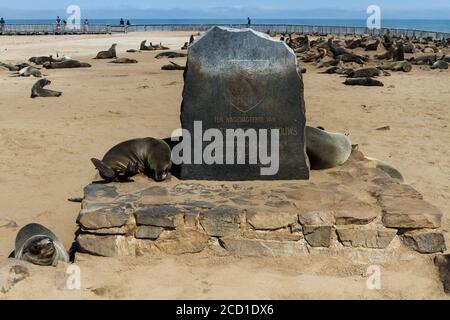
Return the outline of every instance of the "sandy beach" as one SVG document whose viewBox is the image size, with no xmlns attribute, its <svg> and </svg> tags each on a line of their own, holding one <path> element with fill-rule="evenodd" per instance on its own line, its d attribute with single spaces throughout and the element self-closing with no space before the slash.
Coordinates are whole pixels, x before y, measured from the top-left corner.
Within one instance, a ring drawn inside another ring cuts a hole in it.
<svg viewBox="0 0 450 320">
<path fill-rule="evenodd" d="M 163 44 L 178 52 L 191 35 L 187 32 L 165 33 L 161 32 L 90 36 L 0 37 L 0 61 L 15 63 L 36 56 L 54 54 L 65 55 L 93 64 L 91 69 L 42 70 L 46 77 L 52 80 L 50 88 L 64 93 L 58 99 L 30 99 L 30 89 L 37 79 L 12 77 L 7 69 L 0 69 L 0 186 L 0 263 L 13 251 L 15 237 L 20 227 L 34 221 L 53 229 L 68 249 L 74 240 L 80 204 L 68 202 L 67 198 L 82 197 L 84 187 L 91 182 L 96 172 L 90 161 L 92 157 L 100 158 L 111 147 L 121 141 L 139 137 L 167 137 L 180 126 L 180 109 L 183 85 L 183 71 L 162 71 L 161 66 L 168 63 L 167 59 L 155 59 L 156 52 L 126 53 L 127 49 L 138 49 L 142 40 Z M 339 255 L 314 255 L 303 260 L 296 258 L 244 258 L 198 255 L 145 257 L 133 259 L 114 259 L 78 254 L 76 264 L 81 267 L 82 279 L 81 290 L 67 291 L 57 285 L 63 276 L 65 265 L 54 268 L 33 268 L 33 276 L 19 283 L 1 299 L 134 299 L 433 299 L 449 299 L 444 293 L 431 257 L 420 255 L 402 248 L 400 259 L 382 266 L 382 290 L 367 290 L 366 266 Z M 307 72 L 304 76 L 307 124 L 324 127 L 329 131 L 346 133 L 365 155 L 387 161 L 400 170 L 409 184 L 422 193 L 425 199 L 444 212 L 443 229 L 448 245 L 450 241 L 450 129 L 450 71 L 431 70 L 416 65 L 411 73 L 394 73 L 389 77 L 383 77 L 384 87 L 346 87 L 341 76 L 319 74 L 315 66 L 305 64 Z M 107 50 L 112 43 L 117 43 L 118 55 L 139 60 L 138 64 L 117 65 L 92 59 L 99 50 Z M 186 58 L 170 59 L 182 65 Z M 389 125 L 390 130 L 376 130 Z"/>
</svg>

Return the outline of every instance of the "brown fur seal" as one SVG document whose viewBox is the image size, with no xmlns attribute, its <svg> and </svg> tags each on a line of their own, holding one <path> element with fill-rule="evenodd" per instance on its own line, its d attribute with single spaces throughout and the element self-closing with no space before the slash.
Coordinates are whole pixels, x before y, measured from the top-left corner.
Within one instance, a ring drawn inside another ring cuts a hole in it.
<svg viewBox="0 0 450 320">
<path fill-rule="evenodd" d="M 398 71 L 409 72 L 412 70 L 412 65 L 410 62 L 406 61 L 401 61 L 397 62 L 393 62 L 387 63 L 381 65 L 380 68 L 384 70 Z"/>
<path fill-rule="evenodd" d="M 156 181 L 164 181 L 168 176 L 172 165 L 171 158 L 171 150 L 168 144 L 163 140 L 152 138 L 144 138 L 140 139 L 135 139 L 123 142 L 110 149 L 105 155 L 101 161 L 94 158 L 90 160 L 99 171 L 100 176 L 107 182 L 111 182 L 117 180 L 122 181 L 126 181 L 131 177 L 137 174 L 142 173 L 153 174 Z"/>
<path fill-rule="evenodd" d="M 49 69 L 54 69 L 73 68 L 89 68 L 92 66 L 88 63 L 86 63 L 75 60 L 69 59 L 71 60 L 66 60 L 59 62 L 47 62 L 43 64 L 44 68 Z"/>
<path fill-rule="evenodd" d="M 376 167 L 376 168 L 380 169 L 388 174 L 391 178 L 399 180 L 399 182 L 403 184 L 406 183 L 404 178 L 400 171 L 389 164 L 388 163 L 378 159 L 369 157 L 366 157 L 366 159 L 374 163 Z"/>
<path fill-rule="evenodd" d="M 16 74 L 16 76 L 21 77 L 28 77 L 32 76 L 40 78 L 41 76 L 42 78 L 42 74 L 40 70 L 34 67 L 30 66 L 29 66 L 19 70 Z"/>
<path fill-rule="evenodd" d="M 397 49 L 394 51 L 393 56 L 394 61 L 405 61 L 404 48 L 402 43 L 399 43 Z"/>
<path fill-rule="evenodd" d="M 359 64 L 364 64 L 367 60 L 367 58 L 365 57 L 354 54 L 344 54 L 336 57 L 336 59 L 338 59 L 343 62 L 355 62 Z"/>
<path fill-rule="evenodd" d="M 124 64 L 134 64 L 138 63 L 138 61 L 134 59 L 124 58 L 118 58 L 114 60 L 109 62 L 109 63 Z"/>
<path fill-rule="evenodd" d="M 376 42 L 367 44 L 365 50 L 366 51 L 377 51 L 378 49 L 378 47 L 381 41 L 378 39 L 377 38 Z"/>
<path fill-rule="evenodd" d="M 423 56 L 411 59 L 410 62 L 415 65 L 433 65 L 437 60 L 437 56 L 435 55 L 425 55 L 427 56 Z"/>
<path fill-rule="evenodd" d="M 172 52 L 171 51 L 167 52 L 164 52 L 160 53 L 154 57 L 157 59 L 159 59 L 165 57 L 170 58 L 187 57 L 187 54 L 183 53 Z"/>
<path fill-rule="evenodd" d="M 344 164 L 350 156 L 352 151 L 352 145 L 350 139 L 345 135 L 338 133 L 331 133 L 322 129 L 306 126 L 305 133 L 305 138 L 307 150 L 307 154 L 311 165 L 311 169 L 316 170 L 329 169 Z"/>
<path fill-rule="evenodd" d="M 117 44 L 113 44 L 110 49 L 106 51 L 102 51 L 98 53 L 95 59 L 110 59 L 117 58 L 116 49 Z"/>
<path fill-rule="evenodd" d="M 344 83 L 345 85 L 356 86 L 354 85 L 363 86 L 383 86 L 385 85 L 381 82 L 377 80 L 370 78 L 366 77 L 368 78 L 348 78 Z"/>
<path fill-rule="evenodd" d="M 47 79 L 41 79 L 36 82 L 36 84 L 32 87 L 31 94 L 31 98 L 42 97 L 58 97 L 62 95 L 62 93 L 61 92 L 45 89 L 43 88 L 46 86 L 52 83 L 51 82 L 51 81 Z"/>
<path fill-rule="evenodd" d="M 165 70 L 185 70 L 185 66 L 182 66 L 171 61 L 170 60 L 170 64 L 165 65 L 160 69 Z"/>
<path fill-rule="evenodd" d="M 53 59 L 52 55 L 48 56 L 43 56 L 35 57 L 31 57 L 28 61 L 33 63 L 37 65 L 42 65 L 46 62 L 53 62 L 57 61 Z"/>
<path fill-rule="evenodd" d="M 388 51 L 383 54 L 379 55 L 375 55 L 374 58 L 378 60 L 389 60 L 393 59 L 395 50 L 392 46 Z"/>
<path fill-rule="evenodd" d="M 390 76 L 390 74 L 389 73 L 378 68 L 370 67 L 368 68 L 364 68 L 356 70 L 352 72 L 347 76 L 350 78 L 362 78 L 371 77 L 386 76 Z"/>
<path fill-rule="evenodd" d="M 60 261 L 69 263 L 69 256 L 64 247 L 53 232 L 41 225 L 32 223 L 22 228 L 18 233 L 16 238 L 14 255 L 15 259 L 22 260 L 41 266 L 56 266 Z"/>
<path fill-rule="evenodd" d="M 438 69 L 445 70 L 449 68 L 449 63 L 445 61 L 441 60 L 436 61 L 430 68 L 433 69 Z"/>
<path fill-rule="evenodd" d="M 140 50 L 143 51 L 152 51 L 156 50 L 156 47 L 155 49 L 151 43 L 150 42 L 150 46 L 147 46 L 146 44 L 147 40 L 143 40 L 140 45 Z"/>
</svg>

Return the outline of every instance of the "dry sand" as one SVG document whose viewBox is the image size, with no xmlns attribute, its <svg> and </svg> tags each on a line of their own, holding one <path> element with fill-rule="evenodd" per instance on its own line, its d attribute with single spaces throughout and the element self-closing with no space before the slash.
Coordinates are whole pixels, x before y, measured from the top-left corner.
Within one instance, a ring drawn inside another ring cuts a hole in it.
<svg viewBox="0 0 450 320">
<path fill-rule="evenodd" d="M 54 54 L 67 55 L 93 64 L 92 69 L 58 70 L 43 70 L 52 82 L 51 89 L 63 91 L 62 98 L 30 99 L 30 89 L 36 80 L 32 78 L 12 78 L 7 70 L 0 70 L 0 254 L 0 261 L 6 259 L 14 247 L 14 240 L 19 227 L 31 222 L 39 222 L 52 229 L 68 248 L 73 241 L 79 204 L 67 202 L 67 197 L 81 197 L 83 187 L 90 182 L 96 172 L 88 159 L 102 156 L 111 146 L 126 139 L 145 136 L 166 137 L 178 127 L 183 80 L 181 71 L 168 72 L 159 70 L 168 60 L 154 60 L 155 52 L 124 54 L 127 49 L 138 48 L 140 41 L 146 38 L 154 43 L 162 42 L 173 49 L 179 49 L 188 38 L 189 33 L 135 33 L 125 35 L 81 36 L 0 37 L 0 62 L 26 61 L 30 56 Z M 366 264 L 341 256 L 314 255 L 303 259 L 208 257 L 204 254 L 175 257 L 162 256 L 133 259 L 114 259 L 78 255 L 77 264 L 82 270 L 82 289 L 77 291 L 62 290 L 57 284 L 64 277 L 64 265 L 57 268 L 35 268 L 32 277 L 16 285 L 4 298 L 63 299 L 67 298 L 230 299 L 286 299 L 312 298 L 319 299 L 445 298 L 430 257 L 418 255 L 401 249 L 401 253 L 394 263 L 382 264 L 382 290 L 371 291 L 366 288 Z M 410 184 L 424 194 L 425 198 L 444 212 L 444 230 L 449 244 L 450 192 L 450 111 L 450 71 L 430 71 L 417 67 L 410 73 L 397 73 L 382 79 L 386 87 L 345 87 L 340 76 L 318 74 L 315 67 L 308 65 L 304 78 L 308 123 L 323 126 L 328 130 L 347 133 L 366 155 L 388 161 L 400 170 Z M 140 62 L 135 65 L 117 65 L 91 59 L 97 51 L 107 49 L 113 41 L 117 43 L 120 57 L 132 57 Z M 375 130 L 384 126 L 391 126 L 389 131 Z M 185 59 L 173 59 L 182 65 Z"/>
</svg>

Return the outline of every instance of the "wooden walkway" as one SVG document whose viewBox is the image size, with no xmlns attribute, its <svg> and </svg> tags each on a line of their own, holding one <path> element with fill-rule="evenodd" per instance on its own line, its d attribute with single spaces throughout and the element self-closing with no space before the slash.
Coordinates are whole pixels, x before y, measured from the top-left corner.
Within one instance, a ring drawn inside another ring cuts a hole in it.
<svg viewBox="0 0 450 320">
<path fill-rule="evenodd" d="M 58 26 L 54 24 L 32 24 L 28 25 L 20 24 L 6 24 L 0 32 L 3 35 L 35 35 L 58 34 L 104 34 L 134 32 L 177 31 L 205 31 L 216 25 L 212 24 L 171 24 L 173 25 L 161 24 L 123 26 L 115 25 L 89 25 L 88 30 L 81 26 L 81 30 L 65 30 L 63 26 Z M 409 29 L 392 28 L 372 29 L 372 30 L 365 27 L 331 26 L 295 25 L 255 24 L 250 27 L 256 31 L 265 32 L 288 33 L 296 32 L 301 34 L 334 35 L 382 35 L 389 31 L 394 36 L 404 36 L 421 38 L 446 39 L 450 39 L 450 33 L 428 31 Z M 225 24 L 220 26 L 236 28 L 247 28 L 246 24 Z"/>
</svg>

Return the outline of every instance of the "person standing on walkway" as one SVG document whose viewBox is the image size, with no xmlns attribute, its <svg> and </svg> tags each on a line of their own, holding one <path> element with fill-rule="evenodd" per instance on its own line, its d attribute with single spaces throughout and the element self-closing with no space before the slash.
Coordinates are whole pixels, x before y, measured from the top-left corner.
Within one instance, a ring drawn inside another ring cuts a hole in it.
<svg viewBox="0 0 450 320">
<path fill-rule="evenodd" d="M 251 20 L 249 16 L 247 19 L 247 27 L 250 28 L 251 26 Z"/>
<path fill-rule="evenodd" d="M 0 33 L 3 33 L 4 32 L 5 22 L 4 18 L 2 16 L 0 19 Z"/>
<path fill-rule="evenodd" d="M 85 18 L 84 23 L 83 29 L 84 33 L 88 33 L 89 31 L 89 22 L 87 18 L 86 20 Z"/>
</svg>

